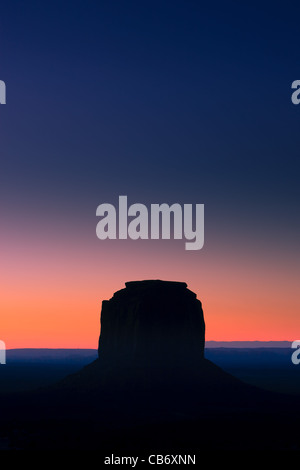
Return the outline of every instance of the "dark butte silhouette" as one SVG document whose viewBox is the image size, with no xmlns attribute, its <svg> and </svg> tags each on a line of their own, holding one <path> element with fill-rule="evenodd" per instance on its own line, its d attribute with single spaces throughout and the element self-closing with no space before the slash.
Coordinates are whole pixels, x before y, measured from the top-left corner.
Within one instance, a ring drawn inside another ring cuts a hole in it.
<svg viewBox="0 0 300 470">
<path fill-rule="evenodd" d="M 6 398 L 6 405 L 2 421 L 13 447 L 28 449 L 96 449 L 106 455 L 119 452 L 136 455 L 140 452 L 197 452 L 204 449 L 283 449 L 298 446 L 295 416 L 299 416 L 299 407 L 297 399 L 261 390 L 244 383 L 227 373 L 205 358 L 205 327 L 201 303 L 185 283 L 156 280 L 127 282 L 125 288 L 116 292 L 110 300 L 103 301 L 101 316 L 101 332 L 99 340 L 98 359 L 74 374 L 47 388 Z M 21 422 L 22 438 L 15 430 Z M 290 428 L 290 436 L 284 430 Z"/>
<path fill-rule="evenodd" d="M 99 358 L 104 361 L 113 361 L 124 365 L 134 363 L 147 367 L 155 365 L 180 368 L 188 361 L 197 361 L 203 359 L 204 355 L 205 327 L 201 303 L 193 292 L 187 289 L 187 284 L 180 282 L 170 282 L 158 280 L 147 280 L 149 281 L 127 282 L 126 288 L 119 291 L 108 301 L 103 301 L 101 316 L 101 333 L 99 341 Z"/>
</svg>

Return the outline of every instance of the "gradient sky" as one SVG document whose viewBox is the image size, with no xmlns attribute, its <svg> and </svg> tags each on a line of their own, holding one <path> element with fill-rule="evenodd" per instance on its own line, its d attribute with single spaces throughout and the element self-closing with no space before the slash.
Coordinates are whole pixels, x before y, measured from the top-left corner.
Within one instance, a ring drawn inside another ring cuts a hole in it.
<svg viewBox="0 0 300 470">
<path fill-rule="evenodd" d="M 123 287 L 126 281 L 153 278 L 185 281 L 203 303 L 207 340 L 294 340 L 300 336 L 299 297 L 299 239 L 300 107 L 291 103 L 291 83 L 300 77 L 299 36 L 299 2 L 260 2 L 136 1 L 58 1 L 14 1 L 1 3 L 0 28 L 0 77 L 7 85 L 7 105 L 0 105 L 0 142 L 1 160 L 0 179 L 1 255 L 0 338 L 9 347 L 97 347 L 101 302 Z M 96 207 L 105 202 L 117 204 L 119 195 L 127 195 L 130 203 L 205 203 L 205 245 L 201 251 L 184 251 L 184 241 L 99 241 L 96 236 Z"/>
</svg>

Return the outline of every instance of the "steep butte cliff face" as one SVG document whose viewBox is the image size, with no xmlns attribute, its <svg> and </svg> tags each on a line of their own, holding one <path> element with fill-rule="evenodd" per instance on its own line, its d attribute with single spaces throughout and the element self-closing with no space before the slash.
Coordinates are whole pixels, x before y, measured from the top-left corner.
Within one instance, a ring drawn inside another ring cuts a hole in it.
<svg viewBox="0 0 300 470">
<path fill-rule="evenodd" d="M 101 332 L 99 342 L 99 359 L 104 362 L 109 361 L 119 365 L 136 364 L 144 366 L 150 366 L 155 364 L 176 367 L 186 364 L 190 361 L 195 362 L 204 358 L 205 326 L 201 302 L 196 298 L 196 294 L 189 290 L 186 283 L 155 280 L 126 282 L 126 288 L 116 292 L 110 300 L 103 301 L 101 316 Z"/>
</svg>

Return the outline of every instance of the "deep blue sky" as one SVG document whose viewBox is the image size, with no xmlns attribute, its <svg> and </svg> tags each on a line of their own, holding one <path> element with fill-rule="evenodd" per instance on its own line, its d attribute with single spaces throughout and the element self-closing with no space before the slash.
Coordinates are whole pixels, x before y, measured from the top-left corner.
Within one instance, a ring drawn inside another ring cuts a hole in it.
<svg viewBox="0 0 300 470">
<path fill-rule="evenodd" d="M 0 300 L 1 337 L 9 347 L 93 347 L 98 338 L 101 301 L 108 298 L 128 280 L 155 278 L 185 281 L 203 303 L 206 322 L 207 340 L 294 340 L 299 335 L 299 243 L 300 107 L 291 103 L 291 82 L 300 79 L 300 5 L 298 1 L 153 1 L 4 0 L 0 5 L 0 78 L 7 84 L 7 105 L 0 105 L 0 207 L 1 285 L 3 293 Z M 202 251 L 185 251 L 183 240 L 110 240 L 100 241 L 96 236 L 96 207 L 102 203 L 117 203 L 118 195 L 128 195 L 129 203 L 205 203 L 205 242 Z"/>
<path fill-rule="evenodd" d="M 62 218 L 71 213 L 94 228 L 96 206 L 103 202 L 116 202 L 118 194 L 127 194 L 132 202 L 205 203 L 208 238 L 227 234 L 235 239 L 247 235 L 296 248 L 299 236 L 299 188 L 300 108 L 291 103 L 291 82 L 300 78 L 299 41 L 299 2 L 284 2 L 114 1 L 28 1 L 6 1 L 1 3 L 1 59 L 0 78 L 7 84 L 7 105 L 0 108 L 1 170 L 1 189 L 4 212 L 20 211 L 25 220 L 30 213 L 48 213 Z"/>
</svg>

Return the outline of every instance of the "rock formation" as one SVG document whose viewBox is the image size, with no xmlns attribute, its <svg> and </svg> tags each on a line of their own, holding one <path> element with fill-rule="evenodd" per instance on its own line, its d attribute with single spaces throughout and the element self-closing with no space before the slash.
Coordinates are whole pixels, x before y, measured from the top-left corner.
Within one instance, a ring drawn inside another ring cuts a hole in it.
<svg viewBox="0 0 300 470">
<path fill-rule="evenodd" d="M 297 398 L 286 397 L 259 389 L 239 380 L 204 358 L 204 342 L 205 328 L 201 303 L 185 283 L 151 280 L 126 283 L 125 288 L 115 293 L 111 299 L 103 302 L 101 317 L 101 331 L 99 343 L 99 358 L 82 369 L 50 387 L 2 399 L 5 406 L 1 412 L 1 427 L 4 436 L 9 436 L 12 448 L 33 449 L 88 449 L 100 451 L 106 456 L 117 452 L 121 455 L 177 454 L 179 451 L 186 454 L 195 454 L 201 450 L 266 449 L 285 450 L 289 447 L 299 448 L 297 426 L 300 410 Z M 18 428 L 22 430 L 21 437 L 16 439 Z M 27 433 L 24 440 L 24 427 Z"/>
<path fill-rule="evenodd" d="M 100 361 L 126 366 L 139 365 L 146 367 L 158 366 L 163 367 L 179 368 L 196 361 L 201 361 L 204 357 L 205 327 L 201 302 L 196 298 L 196 294 L 189 290 L 186 283 L 155 280 L 127 282 L 125 288 L 116 292 L 111 299 L 102 303 L 101 322 L 101 331 L 98 350 Z"/>
</svg>

